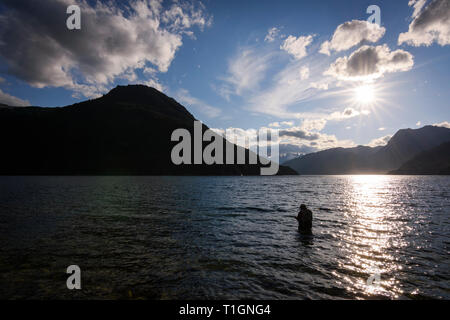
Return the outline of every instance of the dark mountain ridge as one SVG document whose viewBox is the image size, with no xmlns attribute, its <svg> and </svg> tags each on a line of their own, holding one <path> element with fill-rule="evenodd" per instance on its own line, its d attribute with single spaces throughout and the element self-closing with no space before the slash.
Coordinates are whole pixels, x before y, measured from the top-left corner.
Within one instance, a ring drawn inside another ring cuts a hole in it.
<svg viewBox="0 0 450 320">
<path fill-rule="evenodd" d="M 390 174 L 405 175 L 450 175 L 450 142 L 446 142 L 438 146 L 426 151 L 421 152 L 410 160 L 405 163 L 398 169 L 390 172 Z"/>
<path fill-rule="evenodd" d="M 352 148 L 336 148 L 305 155 L 301 157 L 285 162 L 284 165 L 291 167 L 300 174 L 384 174 L 396 169 L 409 160 L 421 152 L 428 150 L 450 140 L 450 129 L 442 127 L 430 126 L 426 126 L 419 129 L 403 129 L 398 131 L 389 141 L 386 146 L 376 147 L 360 146 Z"/>
<path fill-rule="evenodd" d="M 171 134 L 175 129 L 184 128 L 193 135 L 194 118 L 187 109 L 173 99 L 153 88 L 140 85 L 117 86 L 101 98 L 86 101 L 69 106 L 53 108 L 31 107 L 18 107 L 0 108 L 0 134 L 4 137 L 2 145 L 2 157 L 0 157 L 0 174 L 5 175 L 259 175 L 262 164 L 222 165 L 218 164 L 210 165 L 173 165 L 171 158 L 171 150 L 178 142 L 171 142 Z M 279 174 L 296 174 L 292 169 L 280 166 Z M 206 131 L 208 127 L 203 125 L 201 130 Z M 247 160 L 250 150 L 245 150 Z"/>
</svg>

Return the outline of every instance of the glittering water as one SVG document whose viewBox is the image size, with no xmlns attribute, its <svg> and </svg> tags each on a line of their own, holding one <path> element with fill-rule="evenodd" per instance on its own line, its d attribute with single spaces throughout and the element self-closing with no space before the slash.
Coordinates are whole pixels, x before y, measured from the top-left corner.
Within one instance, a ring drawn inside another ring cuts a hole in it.
<svg viewBox="0 0 450 320">
<path fill-rule="evenodd" d="M 122 298 L 179 299 L 291 299 L 450 298 L 450 177 L 388 176 L 298 176 L 294 177 L 0 177 L 0 298 Z M 306 203 L 314 213 L 314 237 L 304 238 L 297 233 L 297 223 L 294 217 L 301 202 Z M 66 268 L 74 263 L 82 269 L 82 291 L 66 289 Z M 368 285 L 367 278 L 379 273 L 380 280 Z"/>
</svg>

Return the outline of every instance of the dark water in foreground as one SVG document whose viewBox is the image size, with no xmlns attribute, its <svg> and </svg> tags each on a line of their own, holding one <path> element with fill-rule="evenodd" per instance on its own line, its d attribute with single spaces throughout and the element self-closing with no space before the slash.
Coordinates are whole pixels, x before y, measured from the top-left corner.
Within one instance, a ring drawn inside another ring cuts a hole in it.
<svg viewBox="0 0 450 320">
<path fill-rule="evenodd" d="M 256 299 L 427 298 L 450 298 L 450 177 L 346 176 L 306 176 L 302 177 L 0 177 L 0 298 L 72 298 L 235 299 L 248 298 Z M 307 203 L 314 213 L 314 237 L 303 239 L 297 232 L 297 222 L 293 218 L 301 201 Z M 74 263 L 82 269 L 82 290 L 72 292 L 66 288 L 66 268 Z M 367 277 L 380 273 L 381 286 L 366 284 Z"/>
</svg>

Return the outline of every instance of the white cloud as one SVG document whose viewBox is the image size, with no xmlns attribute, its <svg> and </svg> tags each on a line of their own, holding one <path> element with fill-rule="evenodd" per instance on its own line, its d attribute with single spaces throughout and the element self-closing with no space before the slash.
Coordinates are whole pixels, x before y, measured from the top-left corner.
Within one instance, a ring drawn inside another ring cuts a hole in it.
<svg viewBox="0 0 450 320">
<path fill-rule="evenodd" d="M 293 137 L 301 140 L 314 141 L 319 139 L 320 138 L 320 134 L 316 132 L 310 132 L 300 127 L 293 127 L 284 130 L 280 130 L 279 134 L 281 135 L 279 136 L 284 136 Z"/>
<path fill-rule="evenodd" d="M 308 147 L 312 148 L 316 151 L 339 147 L 351 147 L 356 146 L 354 142 L 350 140 L 341 140 L 337 139 L 335 135 L 331 135 L 318 132 L 310 132 L 306 130 L 301 127 L 293 127 L 286 130 L 280 130 L 279 134 L 281 143 L 285 143 L 302 147 Z"/>
<path fill-rule="evenodd" d="M 180 101 L 182 103 L 191 106 L 203 114 L 210 118 L 214 118 L 219 116 L 221 114 L 221 110 L 206 103 L 201 100 L 196 98 L 192 96 L 191 95 L 188 90 L 184 89 L 180 89 L 177 93 L 176 95 L 176 99 Z"/>
<path fill-rule="evenodd" d="M 1 104 L 5 104 L 11 106 L 30 106 L 30 102 L 28 100 L 24 100 L 4 92 L 0 89 L 0 102 Z"/>
<path fill-rule="evenodd" d="M 292 121 L 285 121 L 281 122 L 281 125 L 284 126 L 293 126 L 294 124 L 294 122 Z"/>
<path fill-rule="evenodd" d="M 202 31 L 205 26 L 210 26 L 212 23 L 212 17 L 209 17 L 204 14 L 204 5 L 199 1 L 199 8 L 196 8 L 193 3 L 181 2 L 176 1 L 171 7 L 170 9 L 162 13 L 161 20 L 168 25 L 168 29 L 173 32 L 184 31 L 193 27 L 194 26 L 198 26 Z M 192 34 L 190 31 L 188 34 Z"/>
<path fill-rule="evenodd" d="M 327 120 L 325 119 L 304 119 L 301 124 L 300 128 L 307 131 L 321 131 L 325 126 L 327 122 Z"/>
<path fill-rule="evenodd" d="M 303 119 L 299 129 L 309 132 L 320 132 L 326 125 L 330 121 L 342 121 L 350 119 L 358 116 L 370 114 L 370 111 L 366 110 L 359 111 L 349 107 L 341 111 L 336 111 L 328 114 L 324 114 L 318 115 L 314 117 Z"/>
<path fill-rule="evenodd" d="M 148 79 L 150 80 L 142 81 L 138 84 L 142 84 L 147 86 L 152 87 L 162 92 L 164 92 L 168 89 L 166 87 L 161 84 L 158 80 L 159 79 Z"/>
<path fill-rule="evenodd" d="M 337 52 L 347 50 L 359 44 L 366 42 L 377 42 L 385 33 L 386 29 L 377 24 L 359 20 L 352 20 L 339 25 L 335 31 L 330 41 L 326 41 L 322 44 L 319 52 L 328 55 L 333 51 Z"/>
<path fill-rule="evenodd" d="M 388 142 L 391 139 L 392 135 L 387 135 L 385 136 L 371 140 L 368 145 L 368 146 L 372 147 L 385 146 Z"/>
<path fill-rule="evenodd" d="M 398 41 L 399 45 L 404 43 L 415 46 L 419 46 L 423 45 L 428 46 L 435 42 L 442 46 L 450 44 L 450 0 L 436 0 L 432 1 L 424 8 L 426 1 L 420 0 L 410 0 L 409 5 L 414 7 L 413 20 L 409 25 L 408 32 L 402 33 L 399 36 Z"/>
<path fill-rule="evenodd" d="M 135 70 L 144 68 L 150 65 L 160 72 L 166 72 L 174 59 L 177 51 L 182 46 L 182 35 L 195 25 L 202 28 L 208 24 L 209 19 L 205 13 L 202 5 L 178 1 L 169 9 L 163 9 L 161 0 L 137 0 L 119 6 L 114 2 L 99 2 L 78 1 L 82 14 L 81 30 L 72 31 L 60 25 L 60 19 L 54 18 L 65 14 L 68 5 L 74 3 L 70 0 L 53 0 L 41 1 L 38 6 L 34 1 L 20 0 L 7 0 L 2 2 L 5 9 L 0 17 L 0 55 L 7 64 L 9 72 L 34 87 L 64 87 L 81 93 L 86 96 L 97 95 L 117 78 L 136 79 Z"/>
<path fill-rule="evenodd" d="M 294 122 L 292 121 L 285 121 L 281 122 L 274 122 L 269 124 L 269 127 L 276 128 L 282 127 L 283 126 L 287 126 L 289 127 L 294 125 Z"/>
<path fill-rule="evenodd" d="M 359 111 L 354 109 L 354 108 L 350 107 L 346 108 L 342 111 L 337 111 L 330 114 L 326 119 L 329 120 L 340 121 L 352 118 L 357 116 L 370 114 L 370 110 L 365 110 Z"/>
<path fill-rule="evenodd" d="M 282 118 L 296 119 L 320 117 L 324 113 L 308 112 L 304 112 L 300 110 L 301 104 L 311 99 L 317 98 L 318 93 L 321 89 L 314 87 L 319 84 L 328 88 L 328 81 L 335 81 L 330 77 L 323 77 L 321 69 L 323 65 L 316 63 L 309 63 L 308 70 L 307 74 L 305 69 L 302 71 L 303 62 L 297 60 L 293 60 L 284 68 L 273 76 L 269 85 L 261 90 L 257 90 L 246 96 L 246 104 L 244 107 L 252 111 Z M 308 73 L 308 80 L 304 79 Z"/>
<path fill-rule="evenodd" d="M 276 128 L 280 127 L 280 123 L 278 122 L 272 122 L 274 123 L 270 123 L 269 126 L 269 127 Z"/>
<path fill-rule="evenodd" d="M 421 126 L 421 121 L 418 121 L 416 124 L 416 126 L 419 126 L 417 127 Z"/>
<path fill-rule="evenodd" d="M 301 80 L 305 80 L 309 78 L 309 68 L 305 66 L 303 66 L 300 70 L 300 76 Z"/>
<path fill-rule="evenodd" d="M 304 36 L 300 36 L 297 38 L 294 36 L 290 35 L 283 43 L 279 48 L 283 50 L 294 56 L 295 59 L 299 60 L 303 58 L 307 55 L 306 48 L 308 46 L 312 43 L 313 37 L 312 35 Z"/>
<path fill-rule="evenodd" d="M 329 86 L 329 83 L 327 82 L 312 82 L 311 81 L 310 86 L 313 88 L 321 90 L 328 90 Z"/>
<path fill-rule="evenodd" d="M 381 127 L 377 129 L 379 130 L 377 131 L 382 131 L 387 130 L 383 127 Z"/>
<path fill-rule="evenodd" d="M 450 128 L 450 122 L 446 121 L 443 122 L 434 124 L 433 125 L 433 126 L 442 127 Z"/>
<path fill-rule="evenodd" d="M 272 57 L 272 53 L 261 53 L 249 48 L 246 48 L 239 51 L 237 55 L 234 58 L 230 60 L 228 68 L 228 75 L 221 79 L 226 83 L 218 89 L 219 93 L 228 100 L 231 95 L 241 95 L 246 92 L 257 88 L 264 77 L 269 64 L 269 62 Z"/>
<path fill-rule="evenodd" d="M 347 56 L 338 58 L 324 74 L 329 75 L 341 80 L 351 80 L 355 81 L 368 80 L 372 80 L 381 77 L 386 73 L 405 71 L 410 70 L 414 64 L 413 56 L 410 53 L 400 49 L 391 52 L 387 45 L 373 46 L 369 46 L 365 45 L 356 50 L 348 58 Z"/>
<path fill-rule="evenodd" d="M 426 4 L 427 0 L 410 0 L 408 4 L 408 5 L 413 7 L 414 9 L 414 13 L 413 11 L 412 17 L 415 18 L 421 11 L 425 4 Z"/>
<path fill-rule="evenodd" d="M 264 41 L 269 43 L 274 41 L 276 39 L 280 32 L 280 29 L 276 27 L 273 27 L 269 29 L 267 35 L 265 37 Z"/>
<path fill-rule="evenodd" d="M 335 137 L 337 136 L 314 132 L 309 132 L 300 127 L 294 127 L 286 129 L 268 129 L 270 130 L 278 130 L 279 134 L 279 138 L 278 141 L 273 141 L 280 143 L 280 155 L 287 152 L 297 152 L 299 148 L 303 154 L 337 147 L 351 147 L 355 146 L 355 142 L 348 140 L 340 140 Z M 246 146 L 244 143 L 246 138 L 248 138 L 248 146 L 255 146 L 257 142 L 256 138 L 258 130 L 254 129 L 229 128 L 225 130 L 220 128 L 215 128 L 214 131 L 222 136 L 226 133 L 235 135 L 237 138 L 237 144 L 241 146 Z M 259 130 L 267 128 L 261 127 Z"/>
</svg>

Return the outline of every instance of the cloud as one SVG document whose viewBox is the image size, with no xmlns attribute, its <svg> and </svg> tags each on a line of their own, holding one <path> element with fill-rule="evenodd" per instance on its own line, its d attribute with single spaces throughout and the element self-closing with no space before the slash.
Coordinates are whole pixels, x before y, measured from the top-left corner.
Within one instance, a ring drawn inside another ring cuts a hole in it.
<svg viewBox="0 0 450 320">
<path fill-rule="evenodd" d="M 170 9 L 166 11 L 161 14 L 161 18 L 162 22 L 166 23 L 170 31 L 175 32 L 183 31 L 190 35 L 192 31 L 185 31 L 197 25 L 202 31 L 205 26 L 211 26 L 212 22 L 212 17 L 205 15 L 204 12 L 205 7 L 200 1 L 198 4 L 200 8 L 196 8 L 192 3 L 183 3 L 177 1 L 172 5 Z"/>
<path fill-rule="evenodd" d="M 387 135 L 385 136 L 371 140 L 368 145 L 368 146 L 372 147 L 385 146 L 388 142 L 391 139 L 392 135 Z"/>
<path fill-rule="evenodd" d="M 356 146 L 354 142 L 350 140 L 340 140 L 335 137 L 337 136 L 318 132 L 309 132 L 305 130 L 300 127 L 294 127 L 287 130 L 280 130 L 280 135 L 281 143 L 285 143 L 295 145 L 301 147 L 308 147 L 312 148 L 316 151 L 339 147 L 351 147 Z"/>
<path fill-rule="evenodd" d="M 164 92 L 168 89 L 166 87 L 161 84 L 158 80 L 159 79 L 154 79 L 150 78 L 149 80 L 144 81 L 140 81 L 140 84 L 146 85 L 147 86 L 152 87 L 162 92 Z"/>
<path fill-rule="evenodd" d="M 381 127 L 377 129 L 379 130 L 377 131 L 382 131 L 387 130 L 383 127 Z"/>
<path fill-rule="evenodd" d="M 404 43 L 415 46 L 429 46 L 434 42 L 436 42 L 442 46 L 450 44 L 450 1 L 446 0 L 433 0 L 424 8 L 426 1 L 420 0 L 410 0 L 409 5 L 414 7 L 413 19 L 409 26 L 408 31 L 399 35 L 398 41 L 399 45 Z"/>
<path fill-rule="evenodd" d="M 201 113 L 205 115 L 210 118 L 214 118 L 219 116 L 221 114 L 221 110 L 215 107 L 211 106 L 204 102 L 190 95 L 189 91 L 185 89 L 180 89 L 177 93 L 176 95 L 176 99 L 180 101 L 181 103 L 192 106 L 193 107 Z"/>
<path fill-rule="evenodd" d="M 329 86 L 330 85 L 326 82 L 311 82 L 310 84 L 312 88 L 318 89 L 321 90 L 328 90 Z"/>
<path fill-rule="evenodd" d="M 327 120 L 325 119 L 304 119 L 300 127 L 304 130 L 309 131 L 320 131 L 326 126 Z"/>
<path fill-rule="evenodd" d="M 328 88 L 328 80 L 336 81 L 331 77 L 323 77 L 322 64 L 313 63 L 309 63 L 308 67 L 304 67 L 302 61 L 292 60 L 291 62 L 273 76 L 272 76 L 268 85 L 261 90 L 257 90 L 246 96 L 246 103 L 245 108 L 254 112 L 261 113 L 282 118 L 296 119 L 321 117 L 315 112 L 303 112 L 300 110 L 301 104 L 307 101 L 318 97 L 318 93 L 321 89 L 315 87 L 314 84 L 322 84 Z M 308 79 L 304 78 L 308 75 Z"/>
<path fill-rule="evenodd" d="M 11 95 L 4 92 L 0 89 L 0 102 L 1 104 L 5 104 L 9 106 L 30 106 L 30 102 L 27 100 L 23 100 L 17 97 Z"/>
<path fill-rule="evenodd" d="M 309 78 L 309 68 L 305 66 L 303 66 L 300 70 L 300 78 L 301 80 L 305 80 Z"/>
<path fill-rule="evenodd" d="M 303 119 L 300 126 L 283 129 L 279 130 L 279 134 L 282 143 L 287 143 L 295 145 L 312 147 L 315 151 L 338 147 L 351 147 L 356 145 L 352 140 L 338 140 L 335 136 L 322 133 L 321 132 L 329 121 L 343 121 L 357 116 L 370 114 L 370 112 L 365 110 L 359 111 L 352 108 L 346 108 L 342 111 L 337 111 L 327 114 L 317 115 L 314 117 Z M 270 124 L 274 127 L 280 127 L 280 123 L 277 122 Z"/>
<path fill-rule="evenodd" d="M 317 133 L 312 133 L 305 130 L 299 127 L 294 127 L 284 130 L 280 130 L 279 135 L 281 136 L 279 137 L 285 136 L 294 137 L 302 140 L 306 140 L 311 141 L 318 140 L 321 136 Z"/>
<path fill-rule="evenodd" d="M 240 50 L 236 56 L 230 60 L 228 67 L 228 75 L 221 79 L 226 83 L 218 89 L 219 93 L 229 101 L 230 95 L 237 95 L 239 96 L 248 91 L 256 89 L 264 78 L 266 70 L 269 66 L 269 62 L 273 55 L 272 53 L 262 53 L 250 48 L 246 48 Z"/>
<path fill-rule="evenodd" d="M 333 51 L 337 52 L 347 50 L 355 46 L 365 42 L 377 42 L 385 33 L 386 29 L 377 24 L 359 20 L 352 20 L 339 25 L 335 31 L 330 41 L 326 41 L 322 44 L 319 52 L 328 55 Z"/>
<path fill-rule="evenodd" d="M 264 41 L 269 43 L 274 41 L 276 39 L 280 32 L 280 29 L 276 27 L 273 27 L 269 29 L 267 35 L 265 37 Z"/>
<path fill-rule="evenodd" d="M 283 43 L 279 48 L 283 50 L 294 56 L 295 59 L 299 60 L 303 58 L 307 55 L 306 48 L 308 46 L 312 43 L 313 37 L 312 35 L 304 36 L 300 36 L 297 38 L 294 36 L 290 35 Z"/>
<path fill-rule="evenodd" d="M 337 111 L 330 114 L 326 119 L 329 120 L 340 121 L 352 118 L 357 116 L 370 114 L 370 110 L 363 110 L 359 111 L 354 109 L 354 108 L 350 107 L 346 108 L 342 111 Z"/>
<path fill-rule="evenodd" d="M 419 126 L 417 127 L 421 126 L 421 121 L 418 121 L 416 124 L 416 126 Z"/>
<path fill-rule="evenodd" d="M 381 77 L 386 73 L 405 71 L 410 70 L 414 64 L 413 56 L 408 52 L 400 49 L 391 52 L 387 45 L 373 46 L 369 46 L 365 45 L 355 51 L 348 57 L 347 56 L 338 58 L 324 74 L 329 75 L 341 80 L 351 80 L 355 81 L 368 80 L 372 80 Z"/>
<path fill-rule="evenodd" d="M 243 104 L 243 108 L 252 112 L 274 116 L 283 119 L 294 119 L 317 118 L 323 115 L 316 112 L 301 112 L 302 104 L 308 101 L 319 98 L 336 80 L 330 76 L 323 76 L 324 63 L 314 55 L 309 56 L 301 60 L 292 59 L 286 60 L 284 54 L 279 51 L 274 51 L 272 46 L 259 46 L 261 47 L 241 48 L 235 56 L 230 59 L 227 74 L 219 79 L 223 81 L 220 86 L 212 86 L 219 94 L 229 101 L 234 96 L 239 96 L 243 100 L 236 103 Z M 275 69 L 280 60 L 285 64 Z M 272 76 L 267 77 L 268 73 Z"/>
<path fill-rule="evenodd" d="M 421 11 L 424 6 L 428 0 L 410 0 L 408 4 L 408 5 L 413 7 L 414 9 L 414 13 L 413 11 L 412 17 L 415 18 Z"/>
<path fill-rule="evenodd" d="M 174 59 L 177 51 L 182 46 L 182 35 L 195 25 L 202 28 L 208 24 L 208 19 L 201 5 L 195 5 L 185 2 L 177 2 L 169 9 L 164 9 L 160 0 L 138 0 L 125 4 L 114 6 L 115 2 L 97 2 L 77 1 L 82 13 L 81 30 L 67 30 L 66 25 L 66 9 L 74 1 L 68 0 L 29 1 L 25 0 L 5 0 L 1 2 L 5 9 L 0 17 L 0 55 L 7 64 L 9 73 L 35 87 L 64 87 L 81 93 L 86 96 L 97 95 L 117 78 L 135 79 L 135 70 L 144 68 L 148 65 L 154 66 L 159 72 L 166 72 Z"/>
<path fill-rule="evenodd" d="M 442 127 L 450 128 L 450 122 L 446 121 L 443 122 L 434 124 L 433 125 L 433 126 Z"/>
<path fill-rule="evenodd" d="M 279 136 L 278 142 L 280 147 L 279 152 L 281 157 L 284 157 L 286 153 L 307 153 L 338 147 L 351 147 L 355 146 L 355 142 L 348 140 L 338 140 L 335 136 L 316 132 L 309 132 L 299 127 L 294 127 L 281 130 L 262 127 L 258 130 L 254 129 L 229 128 L 225 130 L 216 128 L 212 130 L 223 136 L 226 133 L 227 138 L 231 134 L 237 137 L 237 145 L 245 146 L 246 137 L 247 141 L 249 147 L 255 146 L 257 143 L 256 137 L 260 129 L 278 130 Z"/>
<path fill-rule="evenodd" d="M 370 111 L 366 110 L 359 111 L 349 107 L 344 109 L 343 111 L 336 111 L 329 114 L 324 114 L 319 117 L 315 118 L 303 119 L 299 129 L 306 131 L 311 132 L 309 131 L 318 132 L 323 130 L 326 125 L 329 121 L 341 121 L 345 120 L 362 115 L 366 115 L 370 114 Z"/>
<path fill-rule="evenodd" d="M 282 126 L 286 126 L 290 127 L 294 125 L 294 122 L 290 121 L 285 121 L 281 122 L 274 122 L 269 124 L 269 127 L 276 128 L 278 128 Z"/>
</svg>

